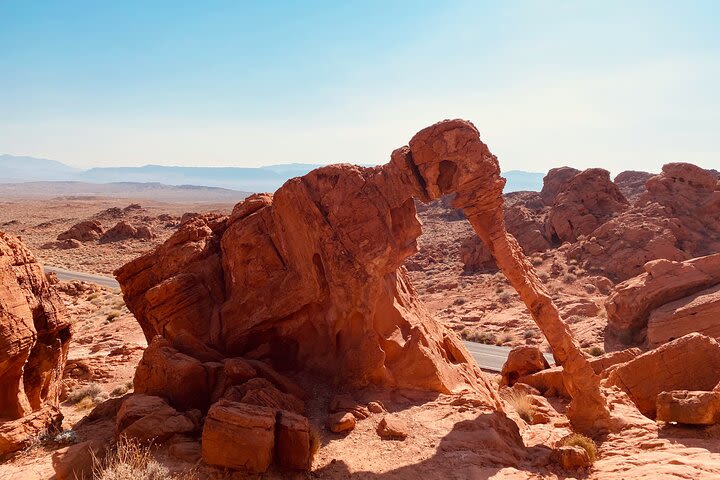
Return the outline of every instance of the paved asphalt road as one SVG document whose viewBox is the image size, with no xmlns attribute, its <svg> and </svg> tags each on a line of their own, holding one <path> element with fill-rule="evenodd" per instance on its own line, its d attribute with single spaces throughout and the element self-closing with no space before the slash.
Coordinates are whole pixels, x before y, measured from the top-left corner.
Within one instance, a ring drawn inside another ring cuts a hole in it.
<svg viewBox="0 0 720 480">
<path fill-rule="evenodd" d="M 60 280 L 66 281 L 77 280 L 100 285 L 104 287 L 120 289 L 119 284 L 113 277 L 92 274 L 68 270 L 62 268 L 44 265 L 45 272 L 54 272 Z"/>
<path fill-rule="evenodd" d="M 465 341 L 464 343 L 466 347 L 473 356 L 480 367 L 484 370 L 496 372 L 500 372 L 511 348 Z M 57 267 L 45 266 L 46 271 L 55 273 L 59 279 L 64 281 L 75 280 L 83 281 L 93 283 L 110 288 L 119 288 L 119 284 L 114 278 L 106 276 L 85 273 L 68 270 Z M 553 366 L 554 360 L 551 354 L 545 354 L 548 361 Z"/>
</svg>

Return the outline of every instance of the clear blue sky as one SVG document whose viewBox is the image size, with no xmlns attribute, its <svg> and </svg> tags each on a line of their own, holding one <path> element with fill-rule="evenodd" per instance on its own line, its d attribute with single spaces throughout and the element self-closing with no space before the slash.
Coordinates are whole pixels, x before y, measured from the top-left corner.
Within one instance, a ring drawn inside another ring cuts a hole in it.
<svg viewBox="0 0 720 480">
<path fill-rule="evenodd" d="M 708 167 L 720 165 L 720 2 L 642 1 L 434 1 L 243 2 L 239 1 L 0 1 L 0 153 L 23 154 L 54 159 L 75 165 L 261 165 L 275 163 L 382 163 L 417 130 L 440 119 L 460 117 L 473 120 L 504 168 L 543 171 L 557 165 L 602 166 L 616 172 L 626 169 L 658 170 L 665 161 L 689 161 Z"/>
</svg>

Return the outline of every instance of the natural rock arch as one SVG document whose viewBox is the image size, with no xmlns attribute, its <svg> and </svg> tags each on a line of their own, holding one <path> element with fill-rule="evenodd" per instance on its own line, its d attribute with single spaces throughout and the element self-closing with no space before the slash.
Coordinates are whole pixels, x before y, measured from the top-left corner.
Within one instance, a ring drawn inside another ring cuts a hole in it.
<svg viewBox="0 0 720 480">
<path fill-rule="evenodd" d="M 514 238 L 506 232 L 503 215 L 503 180 L 496 158 L 481 141 L 477 129 L 468 121 L 450 120 L 428 127 L 414 136 L 407 145 L 393 152 L 389 163 L 374 169 L 335 164 L 288 181 L 273 195 L 254 195 L 236 206 L 230 218 L 206 216 L 191 221 L 159 248 L 116 271 L 128 306 L 139 321 L 149 341 L 157 334 L 187 345 L 187 336 L 228 356 L 262 357 L 276 364 L 289 362 L 326 375 L 345 385 L 377 384 L 452 392 L 470 389 L 479 393 L 490 409 L 502 409 L 497 394 L 455 335 L 433 320 L 419 301 L 401 265 L 417 249 L 415 241 L 421 233 L 413 198 L 425 202 L 456 192 L 455 206 L 463 211 L 529 309 L 564 368 L 568 389 L 573 397 L 568 414 L 576 429 L 594 431 L 608 427 L 609 411 L 593 371 Z"/>
</svg>

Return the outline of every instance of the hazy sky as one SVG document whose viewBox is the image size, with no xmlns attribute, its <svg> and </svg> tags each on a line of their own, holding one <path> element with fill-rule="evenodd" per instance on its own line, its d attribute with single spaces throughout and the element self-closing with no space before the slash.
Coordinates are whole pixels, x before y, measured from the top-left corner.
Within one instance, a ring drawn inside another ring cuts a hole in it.
<svg viewBox="0 0 720 480">
<path fill-rule="evenodd" d="M 198 1 L 0 1 L 0 153 L 23 154 L 54 159 L 78 166 L 165 164 L 254 166 L 276 163 L 380 163 L 421 128 L 442 119 L 460 117 L 472 120 L 504 168 L 538 171 L 565 164 L 579 167 L 602 166 L 616 172 L 626 169 L 658 170 L 664 162 L 685 161 L 718 168 L 720 161 L 720 1 L 636 1 L 354 1 L 302 2 Z"/>
</svg>

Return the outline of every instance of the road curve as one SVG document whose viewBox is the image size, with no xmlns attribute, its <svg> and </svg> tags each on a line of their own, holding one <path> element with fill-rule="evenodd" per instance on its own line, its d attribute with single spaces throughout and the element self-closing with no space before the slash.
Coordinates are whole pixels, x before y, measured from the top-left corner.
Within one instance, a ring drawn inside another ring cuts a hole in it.
<svg viewBox="0 0 720 480">
<path fill-rule="evenodd" d="M 500 372 L 506 360 L 511 349 L 512 348 L 464 341 L 464 345 L 473 356 L 481 369 L 493 372 Z M 116 289 L 120 288 L 119 284 L 114 278 L 106 276 L 74 271 L 52 266 L 45 265 L 45 271 L 55 273 L 60 280 L 67 281 L 75 280 L 98 284 L 104 287 Z M 554 360 L 551 354 L 544 354 L 550 365 L 554 365 Z"/>
<path fill-rule="evenodd" d="M 101 286 L 115 289 L 119 289 L 120 285 L 114 278 L 106 276 L 74 271 L 48 265 L 44 265 L 44 271 L 55 273 L 60 280 L 67 281 L 77 280 L 97 284 Z"/>
</svg>

